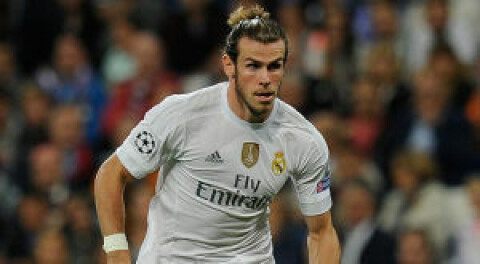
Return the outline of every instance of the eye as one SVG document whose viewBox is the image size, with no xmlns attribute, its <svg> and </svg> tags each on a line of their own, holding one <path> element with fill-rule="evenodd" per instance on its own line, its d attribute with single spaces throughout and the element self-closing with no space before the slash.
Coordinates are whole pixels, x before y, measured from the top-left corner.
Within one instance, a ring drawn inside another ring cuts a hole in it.
<svg viewBox="0 0 480 264">
<path fill-rule="evenodd" d="M 283 64 L 280 62 L 275 62 L 268 65 L 268 70 L 278 70 L 282 68 Z"/>
<path fill-rule="evenodd" d="M 259 64 L 255 63 L 249 63 L 245 66 L 249 69 L 257 69 L 261 66 Z"/>
</svg>

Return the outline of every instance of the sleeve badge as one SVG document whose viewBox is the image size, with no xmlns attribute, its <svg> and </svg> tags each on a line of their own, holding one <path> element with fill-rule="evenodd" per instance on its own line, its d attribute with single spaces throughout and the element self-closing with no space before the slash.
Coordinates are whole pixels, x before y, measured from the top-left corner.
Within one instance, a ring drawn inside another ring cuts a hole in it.
<svg viewBox="0 0 480 264">
<path fill-rule="evenodd" d="M 150 132 L 146 131 L 142 131 L 137 134 L 137 135 L 134 142 L 136 146 L 138 151 L 143 154 L 151 154 L 155 148 L 156 144 L 155 140 L 153 136 Z"/>
</svg>

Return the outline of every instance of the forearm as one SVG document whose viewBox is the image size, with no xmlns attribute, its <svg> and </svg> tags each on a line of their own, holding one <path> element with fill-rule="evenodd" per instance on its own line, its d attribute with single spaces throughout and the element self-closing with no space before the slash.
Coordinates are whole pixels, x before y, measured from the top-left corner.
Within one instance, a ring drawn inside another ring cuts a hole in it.
<svg viewBox="0 0 480 264">
<path fill-rule="evenodd" d="M 131 264 L 130 255 L 127 242 L 118 234 L 125 233 L 125 214 L 124 191 L 127 181 L 131 180 L 132 176 L 128 173 L 116 155 L 114 153 L 110 158 L 105 161 L 100 168 L 95 179 L 94 192 L 96 208 L 101 230 L 104 237 L 110 236 L 105 240 L 106 246 L 108 264 Z M 113 233 L 118 235 L 112 237 Z"/>
<path fill-rule="evenodd" d="M 125 210 L 123 194 L 124 193 L 125 181 L 124 177 L 113 177 L 113 174 L 116 173 L 113 169 L 108 166 L 102 166 L 99 171 L 96 178 L 94 187 L 96 208 L 101 230 L 104 237 L 116 233 L 125 233 Z"/>
<path fill-rule="evenodd" d="M 340 246 L 337 234 L 333 226 L 331 226 L 320 232 L 316 233 L 310 233 L 308 237 L 308 246 L 309 264 L 336 264 L 340 263 Z"/>
</svg>

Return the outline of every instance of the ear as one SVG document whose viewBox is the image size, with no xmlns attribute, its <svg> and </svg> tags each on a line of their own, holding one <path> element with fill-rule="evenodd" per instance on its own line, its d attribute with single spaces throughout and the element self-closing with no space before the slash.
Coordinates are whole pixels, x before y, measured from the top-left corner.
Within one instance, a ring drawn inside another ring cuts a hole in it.
<svg viewBox="0 0 480 264">
<path fill-rule="evenodd" d="M 226 54 L 225 53 L 222 57 L 222 61 L 223 67 L 225 73 L 229 79 L 234 77 L 235 73 L 235 68 L 234 63 L 230 57 Z"/>
</svg>

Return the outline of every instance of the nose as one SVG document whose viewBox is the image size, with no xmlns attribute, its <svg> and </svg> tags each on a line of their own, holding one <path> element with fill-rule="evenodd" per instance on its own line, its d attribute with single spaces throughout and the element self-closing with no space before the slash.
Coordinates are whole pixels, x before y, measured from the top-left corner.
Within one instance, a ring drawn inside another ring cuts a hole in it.
<svg viewBox="0 0 480 264">
<path fill-rule="evenodd" d="M 268 69 L 264 68 L 260 71 L 260 85 L 266 87 L 271 84 L 271 79 L 269 75 Z"/>
</svg>

